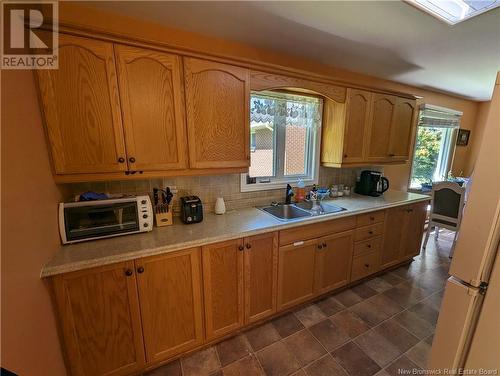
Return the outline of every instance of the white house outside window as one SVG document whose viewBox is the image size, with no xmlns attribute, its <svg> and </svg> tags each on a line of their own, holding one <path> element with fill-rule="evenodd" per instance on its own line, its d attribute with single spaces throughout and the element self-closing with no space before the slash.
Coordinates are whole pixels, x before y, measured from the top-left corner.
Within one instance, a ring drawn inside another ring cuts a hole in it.
<svg viewBox="0 0 500 376">
<path fill-rule="evenodd" d="M 288 183 L 295 184 L 300 178 L 307 184 L 317 183 L 319 166 L 319 146 L 321 130 L 322 99 L 311 96 L 268 91 L 264 92 L 252 93 L 250 101 L 250 149 L 251 153 L 249 173 L 241 175 L 241 191 L 248 191 L 279 188 Z"/>
<path fill-rule="evenodd" d="M 460 112 L 436 106 L 426 104 L 421 106 L 418 123 L 417 133 L 410 180 L 410 189 L 420 189 L 426 185 L 430 186 L 434 182 L 446 180 L 450 171 L 453 158 L 458 130 L 462 113 Z"/>
</svg>

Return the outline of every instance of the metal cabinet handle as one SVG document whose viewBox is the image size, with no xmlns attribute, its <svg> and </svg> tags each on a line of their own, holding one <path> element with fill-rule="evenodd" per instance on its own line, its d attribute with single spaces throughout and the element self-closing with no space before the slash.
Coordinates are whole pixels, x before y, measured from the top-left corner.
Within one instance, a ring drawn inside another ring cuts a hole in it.
<svg viewBox="0 0 500 376">
<path fill-rule="evenodd" d="M 119 157 L 118 160 L 119 163 L 124 163 L 125 162 L 125 158 L 121 157 Z"/>
<path fill-rule="evenodd" d="M 318 246 L 318 250 L 319 248 L 321 250 L 323 247 L 320 243 Z"/>
<path fill-rule="evenodd" d="M 368 264 L 364 264 L 364 265 L 367 269 L 370 265 Z"/>
<path fill-rule="evenodd" d="M 371 244 L 367 244 L 367 248 L 371 248 Z"/>
<path fill-rule="evenodd" d="M 373 231 L 371 230 L 368 232 L 371 236 L 373 233 Z"/>
<path fill-rule="evenodd" d="M 251 249 L 251 244 L 249 243 L 247 243 L 246 246 L 247 249 Z"/>
<path fill-rule="evenodd" d="M 125 275 L 128 276 L 132 276 L 133 272 L 131 269 L 126 269 L 125 271 Z"/>
<path fill-rule="evenodd" d="M 376 219 L 372 216 L 370 216 L 370 220 L 373 221 Z"/>
<path fill-rule="evenodd" d="M 389 153 L 388 155 L 389 157 L 393 157 L 396 155 L 392 153 Z"/>
<path fill-rule="evenodd" d="M 137 272 L 140 274 L 142 274 L 144 271 L 144 267 L 141 266 L 137 268 Z"/>
<path fill-rule="evenodd" d="M 326 243 L 322 243 L 323 247 L 326 248 L 327 246 L 327 244 Z"/>
<path fill-rule="evenodd" d="M 129 160 L 129 162 L 134 163 L 135 163 L 136 159 L 134 157 L 130 157 Z"/>
<path fill-rule="evenodd" d="M 241 251 L 245 250 L 244 249 L 244 246 L 242 245 L 241 245 L 237 248 Z"/>
</svg>

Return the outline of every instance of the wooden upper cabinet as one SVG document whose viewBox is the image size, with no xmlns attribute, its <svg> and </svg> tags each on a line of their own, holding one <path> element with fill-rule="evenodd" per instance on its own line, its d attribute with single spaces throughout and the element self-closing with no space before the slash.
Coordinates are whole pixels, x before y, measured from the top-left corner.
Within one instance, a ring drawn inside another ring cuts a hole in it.
<svg viewBox="0 0 500 376">
<path fill-rule="evenodd" d="M 375 163 L 402 163 L 409 159 L 411 139 L 414 127 L 415 100 L 384 94 L 348 88 L 346 103 L 340 103 L 326 98 L 324 102 L 322 137 L 321 164 L 328 167 L 357 166 L 367 165 Z"/>
<path fill-rule="evenodd" d="M 389 149 L 391 133 L 391 127 L 393 120 L 396 104 L 396 97 L 390 95 L 380 94 L 374 94 L 372 106 L 368 147 L 367 160 L 378 160 L 383 161 L 389 159 Z"/>
<path fill-rule="evenodd" d="M 245 323 L 250 323 L 259 320 L 276 312 L 277 280 L 278 248 L 278 235 L 276 232 L 253 236 L 244 239 L 245 246 L 244 257 L 245 281 Z"/>
<path fill-rule="evenodd" d="M 389 156 L 393 159 L 409 160 L 410 155 L 410 147 L 413 130 L 416 101 L 414 100 L 403 98 L 397 98 L 391 129 L 389 149 Z"/>
<path fill-rule="evenodd" d="M 145 363 L 137 289 L 133 261 L 55 276 L 52 280 L 56 305 L 61 322 L 61 326 L 68 363 L 72 375 L 126 375 L 133 374 L 143 367 Z"/>
<path fill-rule="evenodd" d="M 400 206 L 388 209 L 387 209 L 385 218 L 384 239 L 381 251 L 381 268 L 389 267 L 398 263 L 400 257 L 403 232 L 403 229 L 405 225 L 406 212 L 407 206 Z"/>
<path fill-rule="evenodd" d="M 122 108 L 128 163 L 131 170 L 162 170 L 183 169 L 187 168 L 187 142 L 185 124 L 185 114 L 181 62 L 180 56 L 145 49 L 141 49 L 122 45 L 114 45 L 118 72 L 120 97 Z"/>
<path fill-rule="evenodd" d="M 424 226 L 427 215 L 427 207 L 429 202 L 425 201 L 409 205 L 406 208 L 406 216 L 403 229 L 403 241 L 400 248 L 400 254 L 399 256 L 401 260 L 406 260 L 419 254 L 421 246 L 424 229 Z"/>
<path fill-rule="evenodd" d="M 244 295 L 243 286 L 244 282 L 243 267 L 243 239 L 238 239 L 214 244 L 202 246 L 203 273 L 203 277 L 205 312 L 205 322 L 206 336 L 208 340 L 218 337 L 231 332 L 243 325 L 244 317 Z"/>
<path fill-rule="evenodd" d="M 316 293 L 321 294 L 342 286 L 346 285 L 349 281 L 351 266 L 353 251 L 353 238 L 354 230 L 342 233 L 336 234 L 318 239 L 316 253 L 315 270 L 315 289 Z"/>
<path fill-rule="evenodd" d="M 147 361 L 152 362 L 160 361 L 176 355 L 202 344 L 204 338 L 203 327 L 203 316 L 201 274 L 201 256 L 199 247 L 177 252 L 135 260 L 145 346 Z"/>
<path fill-rule="evenodd" d="M 356 163 L 365 161 L 367 137 L 369 129 L 371 103 L 373 94 L 369 92 L 360 90 L 349 89 L 348 94 L 346 114 L 342 163 Z"/>
<path fill-rule="evenodd" d="M 249 166 L 249 139 L 250 135 L 249 124 L 250 89 L 249 82 L 249 71 L 243 68 L 200 59 L 184 58 L 187 124 L 189 147 L 189 162 L 191 168 L 222 168 L 239 167 L 244 168 Z"/>
<path fill-rule="evenodd" d="M 315 262 L 315 255 L 318 243 L 316 239 L 314 240 L 296 242 L 279 248 L 278 291 L 278 308 L 279 310 L 288 308 L 307 300 L 314 296 Z"/>
<path fill-rule="evenodd" d="M 123 171 L 127 169 L 126 158 L 113 49 L 113 45 L 106 42 L 59 34 L 59 70 L 36 70 L 40 95 L 55 174 L 100 173 Z"/>
</svg>

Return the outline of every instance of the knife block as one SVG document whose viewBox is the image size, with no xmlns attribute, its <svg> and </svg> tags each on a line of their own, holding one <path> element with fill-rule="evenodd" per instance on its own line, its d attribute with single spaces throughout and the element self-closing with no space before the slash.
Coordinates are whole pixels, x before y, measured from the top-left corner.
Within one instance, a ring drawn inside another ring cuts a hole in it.
<svg viewBox="0 0 500 376">
<path fill-rule="evenodd" d="M 156 207 L 155 210 L 155 222 L 157 227 L 159 227 L 168 226 L 173 224 L 173 205 L 169 205 L 169 209 L 168 212 L 158 212 Z"/>
</svg>

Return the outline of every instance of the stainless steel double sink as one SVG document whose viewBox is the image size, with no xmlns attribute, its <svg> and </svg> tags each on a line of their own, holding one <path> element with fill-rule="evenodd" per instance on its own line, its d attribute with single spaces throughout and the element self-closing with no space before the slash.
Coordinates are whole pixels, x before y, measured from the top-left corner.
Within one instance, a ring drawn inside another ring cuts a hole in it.
<svg viewBox="0 0 500 376">
<path fill-rule="evenodd" d="M 289 204 L 278 204 L 257 208 L 271 215 L 280 220 L 288 221 L 301 218 L 340 212 L 346 210 L 346 209 L 332 204 L 320 202 L 313 203 L 312 201 L 304 201 L 304 202 Z"/>
</svg>

